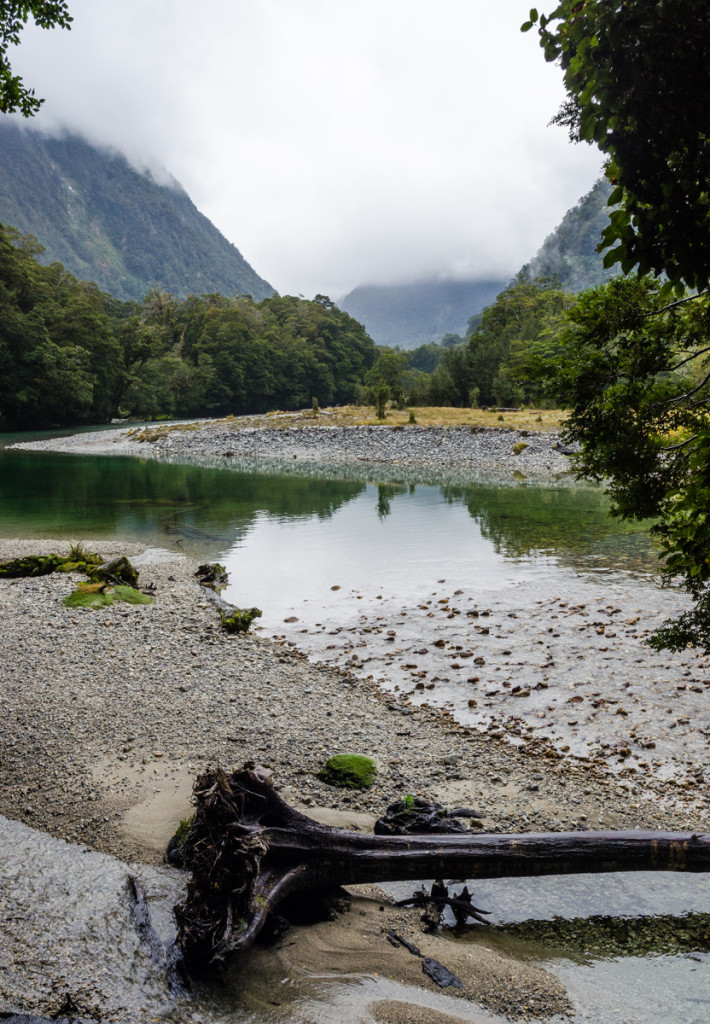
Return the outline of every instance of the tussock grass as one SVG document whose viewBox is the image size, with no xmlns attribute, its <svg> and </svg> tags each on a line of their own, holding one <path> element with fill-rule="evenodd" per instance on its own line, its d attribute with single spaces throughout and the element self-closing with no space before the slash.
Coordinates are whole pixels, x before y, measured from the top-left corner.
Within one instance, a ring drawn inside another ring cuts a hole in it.
<svg viewBox="0 0 710 1024">
<path fill-rule="evenodd" d="M 479 409 L 443 407 L 417 407 L 400 410 L 388 409 L 386 419 L 378 421 L 374 406 L 347 405 L 319 409 L 318 426 L 379 426 L 393 428 L 411 427 L 411 412 L 418 427 L 455 427 L 500 428 L 500 415 L 497 409 Z M 204 422 L 241 429 L 247 428 L 278 429 L 288 427 L 314 427 L 313 408 L 301 410 L 289 412 L 280 410 L 258 415 L 232 416 Z M 505 410 L 504 427 L 513 430 L 523 429 L 538 432 L 558 431 L 564 424 L 567 414 L 565 410 L 524 409 L 512 412 Z M 139 441 L 152 441 L 165 436 L 172 431 L 200 430 L 204 423 L 198 421 L 188 424 L 161 424 L 157 427 L 129 432 L 129 437 Z"/>
</svg>

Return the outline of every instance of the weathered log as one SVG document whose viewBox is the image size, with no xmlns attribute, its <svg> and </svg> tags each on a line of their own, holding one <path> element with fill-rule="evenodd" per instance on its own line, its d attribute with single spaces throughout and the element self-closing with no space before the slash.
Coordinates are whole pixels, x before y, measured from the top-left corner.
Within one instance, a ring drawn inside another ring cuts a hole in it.
<svg viewBox="0 0 710 1024">
<path fill-rule="evenodd" d="M 377 836 L 355 833 L 322 825 L 288 806 L 274 790 L 269 772 L 259 768 L 248 768 L 229 777 L 220 769 L 206 772 L 195 783 L 196 812 L 184 846 L 192 874 L 184 903 L 177 907 L 178 938 L 188 969 L 194 970 L 218 963 L 251 945 L 273 910 L 293 894 L 351 884 L 453 876 L 467 879 L 644 870 L 710 871 L 710 835 L 639 831 L 616 832 L 598 831 L 562 833 Z"/>
</svg>

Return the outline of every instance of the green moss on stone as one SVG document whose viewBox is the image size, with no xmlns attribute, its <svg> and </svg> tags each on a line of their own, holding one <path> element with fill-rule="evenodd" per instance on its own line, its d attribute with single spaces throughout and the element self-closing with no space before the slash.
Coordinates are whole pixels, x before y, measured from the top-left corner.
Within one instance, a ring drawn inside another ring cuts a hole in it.
<svg viewBox="0 0 710 1024">
<path fill-rule="evenodd" d="M 255 607 L 244 609 L 235 608 L 231 614 L 223 612 L 220 613 L 222 628 L 229 634 L 243 633 L 248 631 L 254 619 L 262 616 L 262 611 Z"/>
<path fill-rule="evenodd" d="M 20 559 L 16 559 L 0 564 L 0 578 L 17 578 L 34 577 L 48 575 L 54 572 L 83 572 L 90 574 L 94 567 L 102 564 L 102 559 L 97 554 L 84 551 L 81 545 L 71 546 L 68 556 L 61 556 L 54 553 L 42 556 L 29 556 Z"/>
<path fill-rule="evenodd" d="M 153 604 L 153 598 L 131 587 L 121 585 L 109 590 L 100 590 L 80 588 L 65 597 L 63 603 L 68 607 L 100 608 L 109 606 L 117 601 L 138 605 Z"/>
<path fill-rule="evenodd" d="M 367 756 L 354 754 L 341 754 L 330 757 L 318 774 L 320 779 L 330 785 L 348 789 L 367 789 L 372 786 L 377 770 L 375 762 Z"/>
<path fill-rule="evenodd" d="M 126 556 L 120 556 L 109 563 L 93 568 L 89 567 L 85 571 L 93 580 L 116 584 L 124 584 L 130 587 L 137 587 L 138 572 L 132 565 Z"/>
</svg>

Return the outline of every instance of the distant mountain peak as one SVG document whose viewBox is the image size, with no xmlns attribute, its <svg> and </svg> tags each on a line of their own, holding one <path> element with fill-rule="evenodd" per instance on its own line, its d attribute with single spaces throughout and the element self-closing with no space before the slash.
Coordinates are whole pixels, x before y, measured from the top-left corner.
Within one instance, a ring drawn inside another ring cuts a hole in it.
<svg viewBox="0 0 710 1024">
<path fill-rule="evenodd" d="M 431 342 L 438 342 L 445 334 L 456 333 L 465 334 L 468 320 L 492 302 L 509 281 L 499 279 L 461 280 L 450 278 L 432 278 L 398 285 L 363 285 L 354 289 L 338 303 L 339 307 L 364 324 L 376 344 L 412 349 Z"/>
</svg>

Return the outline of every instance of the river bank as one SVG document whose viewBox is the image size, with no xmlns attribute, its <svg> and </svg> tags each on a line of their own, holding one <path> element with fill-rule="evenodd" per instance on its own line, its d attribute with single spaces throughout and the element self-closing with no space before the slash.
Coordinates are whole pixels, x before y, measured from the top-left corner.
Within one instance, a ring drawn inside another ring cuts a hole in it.
<svg viewBox="0 0 710 1024">
<path fill-rule="evenodd" d="M 214 608 L 194 578 L 196 563 L 180 555 L 129 545 L 86 542 L 106 558 L 126 553 L 140 571 L 140 584 L 156 597 L 152 606 L 115 605 L 99 610 L 66 608 L 61 601 L 76 583 L 65 575 L 0 581 L 1 653 L 4 667 L 3 728 L 0 738 L 0 813 L 48 833 L 120 858 L 159 865 L 165 843 L 180 819 L 189 813 L 190 780 L 203 768 L 216 763 L 232 768 L 252 759 L 272 767 L 283 796 L 302 810 L 332 824 L 368 831 L 389 802 L 411 792 L 443 803 L 478 807 L 488 831 L 528 831 L 531 794 L 542 811 L 540 821 L 548 830 L 567 826 L 569 815 L 595 822 L 603 812 L 606 828 L 704 829 L 700 814 L 691 810 L 674 812 L 639 794 L 631 805 L 627 790 L 593 768 L 510 747 L 501 740 L 457 725 L 449 716 L 380 690 L 374 682 L 308 662 L 303 654 L 255 635 L 229 636 L 220 629 Z M 417 914 L 393 910 L 385 894 L 369 890 L 356 898 L 355 910 L 338 922 L 297 931 L 280 953 L 256 952 L 255 969 L 267 975 L 283 970 L 367 975 L 381 971 L 406 986 L 421 983 L 418 962 L 386 947 L 385 932 L 393 926 L 464 976 L 467 995 L 490 1010 L 525 1019 L 540 1019 L 570 1008 L 559 982 L 546 972 L 477 948 L 465 951 L 420 935 Z M 322 784 L 316 774 L 328 755 L 347 750 L 372 755 L 379 769 L 374 786 L 364 794 L 344 792 Z M 380 1020 L 439 1020 L 435 1008 L 397 1007 L 396 990 L 378 991 Z M 48 541 L 2 540 L 0 560 L 63 548 Z M 46 978 L 33 1003 L 31 990 L 22 1007 L 49 1012 Z M 22 927 L 12 924 L 13 948 L 22 943 Z M 350 1019 L 370 1020 L 364 1005 Z M 2 1008 L 18 1008 L 4 990 Z M 352 943 L 353 912 L 361 939 Z M 66 973 L 67 963 L 59 957 L 56 971 Z"/>
<path fill-rule="evenodd" d="M 367 475 L 375 466 L 381 479 L 406 477 L 421 482 L 452 476 L 479 479 L 503 473 L 519 474 L 533 481 L 547 481 L 569 473 L 569 459 L 556 448 L 561 442 L 557 431 L 538 431 L 493 425 L 427 426 L 395 424 L 328 426 L 326 410 L 321 414 L 327 425 L 315 425 L 301 414 L 278 413 L 262 417 L 242 417 L 90 432 L 64 437 L 16 443 L 11 447 L 71 453 L 124 455 L 245 468 L 266 468 L 277 472 L 299 473 L 316 463 L 321 470 L 347 476 Z"/>
<path fill-rule="evenodd" d="M 307 658 L 303 622 L 280 626 L 281 637 L 227 636 L 194 574 L 198 563 L 175 551 L 75 537 L 107 558 L 126 553 L 140 571 L 140 584 L 156 597 L 152 606 L 113 605 L 102 610 L 68 609 L 61 601 L 77 582 L 66 575 L 0 582 L 3 729 L 0 733 L 0 814 L 109 856 L 119 875 L 130 859 L 155 868 L 178 821 L 189 814 L 191 780 L 215 762 L 232 769 L 251 759 L 272 767 L 282 795 L 299 809 L 327 823 L 368 832 L 388 803 L 409 793 L 450 805 L 478 807 L 486 830 L 504 832 L 598 827 L 707 831 L 707 803 L 701 778 L 676 791 L 683 801 L 658 800 L 654 764 L 639 765 L 633 780 L 606 772 L 603 759 L 561 756 L 559 742 L 517 742 L 508 704 L 524 703 L 502 688 L 525 660 L 534 699 L 545 700 L 545 730 L 554 739 L 559 717 L 567 730 L 614 731 L 644 710 L 641 690 L 593 711 L 588 724 L 578 712 L 584 685 L 569 702 L 565 693 L 553 715 L 546 698 L 555 687 L 566 689 L 572 668 L 637 682 L 639 649 L 645 622 L 627 623 L 640 609 L 617 602 L 587 620 L 578 595 L 566 602 L 546 593 L 536 613 L 516 619 L 492 601 L 487 618 L 451 617 L 481 596 L 442 587 L 419 612 L 384 592 L 361 596 L 358 620 L 373 603 L 372 619 L 326 637 L 343 648 L 336 664 L 317 664 Z M 292 931 L 277 950 L 255 950 L 248 963 L 254 984 L 237 977 L 227 999 L 244 990 L 247 1010 L 265 1021 L 441 1024 L 455 1020 L 491 1022 L 490 1013 L 537 1020 L 573 1012 L 563 986 L 552 974 L 510 956 L 421 934 L 418 913 L 394 910 L 391 895 L 371 887 L 356 893 L 353 910 L 338 921 Z M 441 479 L 446 474 L 566 481 L 569 461 L 555 450 L 556 435 L 515 436 L 502 430 L 366 427 L 291 428 L 277 419 L 268 429 L 216 420 L 193 429 L 152 429 L 144 442 L 122 430 L 31 443 L 46 450 L 129 455 L 166 461 L 272 468 L 308 474 L 324 467 L 343 476 Z M 506 729 L 487 729 L 436 706 L 414 681 L 426 670 L 444 686 L 440 667 L 422 659 L 446 656 L 446 676 L 471 663 L 485 659 L 478 711 L 500 702 Z M 78 972 L 90 983 L 86 965 L 33 952 L 32 932 L 13 913 L 2 925 L 6 960 L 57 982 Z M 366 794 L 345 793 L 321 783 L 316 774 L 327 757 L 342 750 L 369 754 L 379 766 L 375 784 Z M 419 961 L 385 942 L 391 926 L 463 977 L 469 1002 L 440 995 L 422 975 Z M 662 670 L 678 703 L 693 702 L 693 723 L 677 726 L 700 736 L 705 723 L 701 665 L 685 668 L 682 684 L 671 661 Z M 66 548 L 67 541 L 0 540 L 0 560 Z M 21 1006 L 48 1014 L 57 1008 L 38 981 Z M 222 1021 L 212 1003 L 168 1019 Z M 107 989 L 102 1012 L 125 1024 L 139 1019 L 125 1015 Z M 465 626 L 468 638 L 452 650 L 439 646 L 437 634 L 451 638 Z M 0 987 L 0 1009 L 18 1009 L 17 991 Z M 323 1012 L 304 1010 L 293 993 L 308 990 Z M 67 848 L 81 880 L 82 846 Z M 432 640 L 430 654 L 420 649 L 423 636 Z M 397 679 L 397 693 L 379 677 Z M 10 870 L 21 880 L 22 863 Z"/>
</svg>

